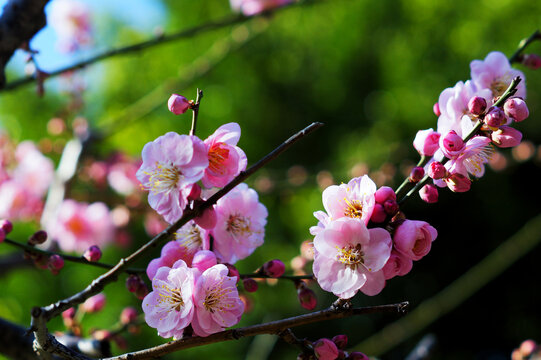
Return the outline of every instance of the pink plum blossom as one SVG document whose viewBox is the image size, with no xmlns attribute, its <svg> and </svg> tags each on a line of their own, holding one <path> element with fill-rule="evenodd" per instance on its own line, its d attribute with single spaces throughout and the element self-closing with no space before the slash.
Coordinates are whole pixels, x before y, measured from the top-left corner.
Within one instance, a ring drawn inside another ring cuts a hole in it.
<svg viewBox="0 0 541 360">
<path fill-rule="evenodd" d="M 420 155 L 425 156 L 433 156 L 436 151 L 439 147 L 439 143 L 440 133 L 436 132 L 431 128 L 426 130 L 419 130 L 417 133 L 413 142 L 413 145 Z"/>
<path fill-rule="evenodd" d="M 194 314 L 194 304 L 193 299 L 194 287 L 198 271 L 189 268 L 183 260 L 178 260 L 171 268 L 167 267 L 160 267 L 151 281 L 153 290 L 143 300 L 142 307 L 145 314 L 145 320 L 149 326 L 157 329 L 159 335 L 165 338 L 174 337 L 176 340 L 182 338 L 184 329 L 189 325 L 193 318 Z"/>
<path fill-rule="evenodd" d="M 232 264 L 239 260 L 247 257 L 258 247 L 263 244 L 266 220 L 268 213 L 266 207 L 259 202 L 257 193 L 245 184 L 240 184 L 226 195 L 217 201 L 216 205 L 217 223 L 212 233 L 214 237 L 214 249 L 219 259 Z"/>
<path fill-rule="evenodd" d="M 12 180 L 8 180 L 0 183 L 0 217 L 7 218 L 15 221 L 20 220 L 27 221 L 34 220 L 40 215 L 43 208 L 43 201 L 36 194 L 19 182 Z"/>
<path fill-rule="evenodd" d="M 503 148 L 514 147 L 520 144 L 522 137 L 522 133 L 514 128 L 507 126 L 501 126 L 498 130 L 491 133 L 491 138 L 493 143 L 499 147 Z"/>
<path fill-rule="evenodd" d="M 416 261 L 427 255 L 431 248 L 431 243 L 436 239 L 437 233 L 436 229 L 423 221 L 409 220 L 405 220 L 396 230 L 393 237 L 393 241 L 395 249 L 409 259 Z"/>
<path fill-rule="evenodd" d="M 504 107 L 505 114 L 513 119 L 517 122 L 520 122 L 528 118 L 529 114 L 529 110 L 525 101 L 520 98 L 514 97 L 509 99 L 505 102 Z"/>
<path fill-rule="evenodd" d="M 460 154 L 464 147 L 464 143 L 462 137 L 452 130 L 440 138 L 440 148 L 443 153 L 446 157 L 451 159 L 454 158 Z"/>
<path fill-rule="evenodd" d="M 374 275 L 382 269 L 391 254 L 391 238 L 388 232 L 381 228 L 367 229 L 364 222 L 346 217 L 333 221 L 323 230 L 316 235 L 314 241 L 315 255 L 313 267 L 314 274 L 321 288 L 345 299 L 350 298 L 370 280 L 370 284 L 365 290 L 370 293 L 382 288 L 381 283 L 385 281 L 383 274 Z"/>
<path fill-rule="evenodd" d="M 217 260 L 216 256 L 213 251 L 207 250 L 199 250 L 194 256 L 192 262 L 192 267 L 197 269 L 201 272 L 203 272 L 209 268 L 217 264 Z"/>
<path fill-rule="evenodd" d="M 386 279 L 390 279 L 396 276 L 403 276 L 410 272 L 412 268 L 413 264 L 412 260 L 401 253 L 393 249 L 389 258 L 389 259 L 383 268 L 383 272 Z"/>
<path fill-rule="evenodd" d="M 438 200 L 439 194 L 437 189 L 434 185 L 428 184 L 426 184 L 419 190 L 419 194 L 422 200 L 428 203 L 436 203 Z"/>
<path fill-rule="evenodd" d="M 367 225 L 371 217 L 375 202 L 376 184 L 366 175 L 351 179 L 348 184 L 336 185 L 331 185 L 324 190 L 322 195 L 323 199 L 323 204 L 332 221 L 344 217 L 360 219 Z"/>
<path fill-rule="evenodd" d="M 204 174 L 202 181 L 203 185 L 208 188 L 213 187 L 223 187 L 242 171 L 246 169 L 247 163 L 247 159 L 243 150 L 236 146 L 240 138 L 241 132 L 240 126 L 236 123 L 228 123 L 218 128 L 215 132 L 204 141 L 208 156 L 209 165 Z"/>
<path fill-rule="evenodd" d="M 471 78 L 476 87 L 480 89 L 489 89 L 492 93 L 492 97 L 497 97 L 502 95 L 509 86 L 514 78 L 518 76 L 523 80 L 518 84 L 516 97 L 526 98 L 525 75 L 520 71 L 512 68 L 506 56 L 500 52 L 490 52 L 484 60 L 473 60 L 470 65 L 471 71 Z"/>
<path fill-rule="evenodd" d="M 467 177 L 469 173 L 478 179 L 484 175 L 485 167 L 484 165 L 489 161 L 494 151 L 493 147 L 490 146 L 491 140 L 484 136 L 475 136 L 466 142 L 465 146 L 457 157 L 449 161 L 446 165 L 450 173 L 458 173 Z"/>
<path fill-rule="evenodd" d="M 316 355 L 317 359 L 324 360 L 334 360 L 338 358 L 338 349 L 335 343 L 329 339 L 323 338 L 316 341 L 313 345 L 314 351 Z"/>
<path fill-rule="evenodd" d="M 107 207 L 104 203 L 98 202 L 90 204 L 77 202 L 73 200 L 67 199 L 61 204 L 56 216 L 47 225 L 47 232 L 52 239 L 56 240 L 63 251 L 72 251 L 83 252 L 91 246 L 94 245 L 101 247 L 113 240 L 114 232 L 114 227 L 110 213 Z"/>
<path fill-rule="evenodd" d="M 224 265 L 220 263 L 204 271 L 196 281 L 194 294 L 195 314 L 192 323 L 193 330 L 196 335 L 204 337 L 223 330 L 238 323 L 244 311 L 244 304 L 239 297 L 238 291 L 236 286 L 237 278 L 228 276 L 229 269 Z"/>
<path fill-rule="evenodd" d="M 93 296 L 87 299 L 82 305 L 82 307 L 86 312 L 90 313 L 94 313 L 102 310 L 104 307 L 106 303 L 106 298 L 104 294 L 103 293 L 99 293 L 99 294 Z"/>
<path fill-rule="evenodd" d="M 55 0 L 51 4 L 48 22 L 56 32 L 59 39 L 58 47 L 61 51 L 68 52 L 72 52 L 78 50 L 80 46 L 91 43 L 91 32 L 89 10 L 86 4 L 79 1 L 71 0 Z"/>
<path fill-rule="evenodd" d="M 234 11 L 239 12 L 246 16 L 250 16 L 258 14 L 265 11 L 291 3 L 294 0 L 230 0 L 231 7 Z"/>
<path fill-rule="evenodd" d="M 184 96 L 176 94 L 172 94 L 169 99 L 168 102 L 168 108 L 173 114 L 178 115 L 185 113 L 190 107 L 190 103 Z"/>
<path fill-rule="evenodd" d="M 137 171 L 141 164 L 139 161 L 133 161 L 128 158 L 122 157 L 117 161 L 116 161 L 109 167 L 107 175 L 107 180 L 110 187 L 119 194 L 126 196 L 133 193 L 139 189 L 139 182 L 136 176 Z"/>
<path fill-rule="evenodd" d="M 454 173 L 449 176 L 445 178 L 444 177 L 444 182 L 451 191 L 456 192 L 465 192 L 470 190 L 471 186 L 471 181 L 468 177 L 463 175 L 459 173 Z"/>
<path fill-rule="evenodd" d="M 17 165 L 13 171 L 12 178 L 15 181 L 19 183 L 29 191 L 38 197 L 44 196 L 53 180 L 54 176 L 54 166 L 53 161 L 43 155 L 31 141 L 25 141 L 20 143 L 17 147 L 15 155 L 17 161 L 18 161 Z"/>
<path fill-rule="evenodd" d="M 209 164 L 204 142 L 194 136 L 180 135 L 173 132 L 169 132 L 144 146 L 142 153 L 143 162 L 136 175 L 145 189 L 149 191 L 148 201 L 151 207 L 164 217 L 167 222 L 172 223 L 180 218 L 187 203 L 187 197 L 191 190 L 188 186 L 195 183 L 201 179 L 205 170 Z"/>
<path fill-rule="evenodd" d="M 310 227 L 309 231 L 311 232 L 309 233 L 315 236 L 329 224 L 330 220 L 330 218 L 325 212 L 321 211 L 317 211 L 312 214 L 318 219 L 318 224 L 315 226 Z"/>
</svg>

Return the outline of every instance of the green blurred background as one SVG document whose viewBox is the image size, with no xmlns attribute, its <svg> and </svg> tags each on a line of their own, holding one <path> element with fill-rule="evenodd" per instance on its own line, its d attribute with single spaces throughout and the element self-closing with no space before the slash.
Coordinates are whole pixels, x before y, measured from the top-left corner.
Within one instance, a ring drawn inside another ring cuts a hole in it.
<svg viewBox="0 0 541 360">
<path fill-rule="evenodd" d="M 197 134 L 204 139 L 223 123 L 238 121 L 243 131 L 240 143 L 252 164 L 296 131 L 315 121 L 325 122 L 325 127 L 302 141 L 247 182 L 260 190 L 260 198 L 269 211 L 265 242 L 251 257 L 238 263 L 241 272 L 250 272 L 267 260 L 280 257 L 289 266 L 289 260 L 298 254 L 301 242 L 310 239 L 308 228 L 316 223 L 311 213 L 321 209 L 321 187 L 367 173 L 379 184 L 396 187 L 403 178 L 403 172 L 419 159 L 411 144 L 417 130 L 437 126 L 432 106 L 443 89 L 469 77 L 469 62 L 496 50 L 512 55 L 520 39 L 528 36 L 541 25 L 541 3 L 527 0 L 458 1 L 373 1 L 327 0 L 281 10 L 275 14 L 95 64 L 82 72 L 87 84 L 82 108 L 66 117 L 67 122 L 77 116 L 86 116 L 93 130 L 108 136 L 88 149 L 93 158 L 104 158 L 117 149 L 138 157 L 143 145 L 168 131 L 189 132 L 189 115 L 176 117 L 167 111 L 166 100 L 173 91 L 194 99 L 196 88 L 204 89 Z M 429 221 L 440 233 L 429 255 L 417 263 L 407 276 L 390 280 L 381 294 L 372 298 L 359 294 L 353 302 L 359 306 L 409 301 L 414 310 L 474 266 L 539 212 L 539 193 L 541 127 L 538 122 L 541 96 L 541 74 L 517 65 L 526 74 L 531 118 L 517 126 L 527 142 L 521 151 L 503 151 L 508 166 L 498 171 L 491 170 L 464 195 L 441 190 L 439 203 L 428 206 L 415 197 L 404 209 L 409 218 Z M 493 280 L 447 314 L 425 313 L 435 320 L 418 332 L 402 334 L 405 340 L 394 347 L 371 343 L 381 359 L 403 359 L 426 333 L 437 336 L 433 359 L 507 359 L 524 338 L 541 339 L 538 281 L 541 250 L 536 247 L 499 276 L 484 274 Z M 31 306 L 45 305 L 79 291 L 101 271 L 69 263 L 59 276 L 31 268 L 0 275 L 0 316 L 28 327 Z M 49 119 L 63 114 L 68 98 L 57 80 L 49 80 L 44 98 L 37 98 L 33 85 L 0 94 L 0 123 L 15 140 L 43 139 Z M 295 358 L 298 350 L 269 335 L 189 350 L 166 358 L 274 359 Z M 187 1 L 156 1 L 163 14 L 163 21 L 154 25 L 168 33 L 225 17 L 231 13 L 227 0 Z M 307 312 L 299 306 L 293 285 L 285 281 L 273 287 L 262 284 L 253 297 L 254 309 L 243 317 L 239 327 Z M 388 314 L 353 318 L 297 328 L 296 335 L 314 340 L 342 333 L 349 335 L 351 349 L 369 351 L 358 344 L 399 318 Z M 119 12 L 94 12 L 94 45 L 99 49 L 130 44 L 153 37 L 153 30 L 118 17 Z M 104 290 L 109 301 L 104 311 L 84 317 L 84 329 L 111 327 L 123 307 L 141 303 L 126 291 L 122 280 Z M 140 334 L 126 336 L 131 351 L 163 343 L 153 329 L 143 326 Z M 140 224 L 130 229 L 134 247 L 149 240 Z M 105 250 L 104 261 L 113 262 L 130 250 L 112 246 Z M 36 229 L 36 225 L 18 225 L 12 238 L 22 241 Z M 320 309 L 329 305 L 334 298 L 316 289 Z M 90 190 L 81 184 L 78 197 L 92 201 Z M 9 80 L 17 78 L 20 66 L 12 64 Z M 63 330 L 58 318 L 50 323 L 50 330 Z M 541 52 L 541 44 L 534 43 L 526 52 Z M 14 251 L 4 246 L 2 252 Z"/>
</svg>

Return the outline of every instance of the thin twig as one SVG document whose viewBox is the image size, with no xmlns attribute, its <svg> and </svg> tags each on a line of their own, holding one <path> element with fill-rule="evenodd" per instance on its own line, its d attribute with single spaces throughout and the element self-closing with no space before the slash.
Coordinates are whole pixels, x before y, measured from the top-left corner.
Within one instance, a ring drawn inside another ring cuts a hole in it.
<svg viewBox="0 0 541 360">
<path fill-rule="evenodd" d="M 518 48 L 513 55 L 509 58 L 509 62 L 512 63 L 520 61 L 522 53 L 529 44 L 536 40 L 541 39 L 541 32 L 537 29 L 533 34 L 529 36 L 529 37 L 522 40 L 521 41 Z"/>
<path fill-rule="evenodd" d="M 235 187 L 286 150 L 302 138 L 321 127 L 323 123 L 313 123 L 288 139 L 248 169 L 240 173 L 237 177 L 207 200 L 194 205 L 194 209 L 186 209 L 182 217 L 129 256 L 120 260 L 112 269 L 95 279 L 83 290 L 68 298 L 44 307 L 35 307 L 32 312 L 32 328 L 39 346 L 44 350 L 61 356 L 65 350 L 46 329 L 47 322 L 54 317 L 59 315 L 70 307 L 82 303 L 91 296 L 101 292 L 105 286 L 117 280 L 119 274 L 149 250 L 157 246 L 171 236 L 182 226 L 189 221 L 199 216 Z"/>
<path fill-rule="evenodd" d="M 185 349 L 214 343 L 235 340 L 245 337 L 249 337 L 262 334 L 283 334 L 283 331 L 289 328 L 328 320 L 345 318 L 353 316 L 377 313 L 387 313 L 404 314 L 407 310 L 409 305 L 407 301 L 395 304 L 346 309 L 342 308 L 337 309 L 332 307 L 328 309 L 275 321 L 242 328 L 233 329 L 220 332 L 211 335 L 207 337 L 192 337 L 170 342 L 151 348 L 114 357 L 108 358 L 102 360 L 138 360 L 155 358 L 181 350 Z"/>
<path fill-rule="evenodd" d="M 190 130 L 189 135 L 195 135 L 197 121 L 199 110 L 200 102 L 203 96 L 203 91 L 199 89 L 197 89 L 197 94 L 195 104 L 193 104 L 192 109 L 193 112 L 191 129 Z"/>
</svg>

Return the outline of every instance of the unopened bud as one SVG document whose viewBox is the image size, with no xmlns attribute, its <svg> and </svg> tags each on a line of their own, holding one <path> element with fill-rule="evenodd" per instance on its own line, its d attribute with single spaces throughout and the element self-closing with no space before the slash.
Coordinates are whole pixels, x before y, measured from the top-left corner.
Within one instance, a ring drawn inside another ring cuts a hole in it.
<svg viewBox="0 0 541 360">
<path fill-rule="evenodd" d="M 298 298 L 302 307 L 308 310 L 313 310 L 317 305 L 317 299 L 315 293 L 304 285 L 303 285 L 298 288 L 297 292 Z"/>
<path fill-rule="evenodd" d="M 487 103 L 485 99 L 483 97 L 475 96 L 469 100 L 468 105 L 468 110 L 471 114 L 479 116 L 480 115 L 484 113 L 487 107 Z"/>
<path fill-rule="evenodd" d="M 5 240 L 6 236 L 6 232 L 0 227 L 0 243 L 1 243 Z"/>
<path fill-rule="evenodd" d="M 2 219 L 1 221 L 0 219 L 0 226 L 6 235 L 10 233 L 13 229 L 13 225 L 10 221 L 6 219 Z"/>
<path fill-rule="evenodd" d="M 428 184 L 424 186 L 419 190 L 419 194 L 422 200 L 428 203 L 436 203 L 438 200 L 438 195 L 439 197 L 438 191 L 436 187 L 430 184 Z"/>
<path fill-rule="evenodd" d="M 253 292 L 257 291 L 258 287 L 258 284 L 254 279 L 250 278 L 245 278 L 247 279 L 243 279 L 243 284 L 245 291 L 249 292 Z"/>
<path fill-rule="evenodd" d="M 172 94 L 169 99 L 168 102 L 168 108 L 173 114 L 178 115 L 185 113 L 188 109 L 189 109 L 190 105 L 189 101 L 183 96 L 176 94 Z"/>
<path fill-rule="evenodd" d="M 449 132 L 444 136 L 440 138 L 440 147 L 446 157 L 450 158 L 454 158 L 459 155 L 464 147 L 464 143 L 462 138 L 453 130 Z"/>
<path fill-rule="evenodd" d="M 338 349 L 335 343 L 329 339 L 323 338 L 316 341 L 313 345 L 314 351 L 318 359 L 325 360 L 335 360 L 338 356 Z"/>
<path fill-rule="evenodd" d="M 526 103 L 523 99 L 519 98 L 510 98 L 505 102 L 504 106 L 504 110 L 506 115 L 512 118 L 517 122 L 525 120 L 529 115 L 529 110 Z"/>
<path fill-rule="evenodd" d="M 504 112 L 501 108 L 494 106 L 492 106 L 488 111 L 484 119 L 486 125 L 493 129 L 493 130 L 498 128 L 503 125 L 508 121 Z"/>
<path fill-rule="evenodd" d="M 95 245 L 94 245 L 90 247 L 84 252 L 83 256 L 86 260 L 90 262 L 94 262 L 99 261 L 102 255 L 102 253 L 99 247 Z"/>
<path fill-rule="evenodd" d="M 64 260 L 60 255 L 54 254 L 49 257 L 47 266 L 55 276 L 63 267 L 64 265 Z"/>
<path fill-rule="evenodd" d="M 265 263 L 263 266 L 263 272 L 270 277 L 275 278 L 277 278 L 283 275 L 285 271 L 285 267 L 284 263 L 280 260 L 279 259 L 275 259 Z"/>
<path fill-rule="evenodd" d="M 102 310 L 105 305 L 106 301 L 105 294 L 101 293 L 87 299 L 82 305 L 82 307 L 86 312 L 90 313 L 94 313 L 99 311 Z"/>
<path fill-rule="evenodd" d="M 138 315 L 137 311 L 135 308 L 131 307 L 127 307 L 122 310 L 120 317 L 120 320 L 122 324 L 127 324 L 131 323 L 135 321 Z"/>
<path fill-rule="evenodd" d="M 62 318 L 65 319 L 72 319 L 74 318 L 76 313 L 75 308 L 72 307 L 62 312 Z"/>
<path fill-rule="evenodd" d="M 381 186 L 375 193 L 375 201 L 378 203 L 382 204 L 386 201 L 390 199 L 392 200 L 396 200 L 396 195 L 394 191 L 391 187 L 385 186 Z"/>
<path fill-rule="evenodd" d="M 364 353 L 358 352 L 351 352 L 348 357 L 347 359 L 350 360 L 370 360 L 370 358 L 366 355 Z"/>
<path fill-rule="evenodd" d="M 383 205 L 379 203 L 375 203 L 373 211 L 370 220 L 375 223 L 381 223 L 385 221 L 387 217 L 387 213 L 386 213 Z"/>
<path fill-rule="evenodd" d="M 441 114 L 441 113 L 440 109 L 439 104 L 437 101 L 433 106 L 433 111 L 435 115 L 439 117 Z"/>
<path fill-rule="evenodd" d="M 47 239 L 47 232 L 43 230 L 40 230 L 36 232 L 29 238 L 28 243 L 30 245 L 38 245 L 44 243 Z"/>
<path fill-rule="evenodd" d="M 409 179 L 411 182 L 416 183 L 418 182 L 424 177 L 425 173 L 424 169 L 422 167 L 418 166 L 417 166 L 412 169 L 410 174 Z"/>
<path fill-rule="evenodd" d="M 526 66 L 531 69 L 535 70 L 541 67 L 541 58 L 539 55 L 535 54 L 525 54 L 522 59 L 522 64 Z"/>
<path fill-rule="evenodd" d="M 449 177 L 445 178 L 445 181 L 450 190 L 454 192 L 465 192 L 471 189 L 471 182 L 468 178 L 461 174 L 457 173 L 454 174 L 451 174 Z"/>
<path fill-rule="evenodd" d="M 139 299 L 141 300 L 144 299 L 149 292 L 149 290 L 147 286 L 144 282 L 141 282 L 138 288 L 135 292 L 135 296 Z"/>
<path fill-rule="evenodd" d="M 507 126 L 501 126 L 497 131 L 493 131 L 490 136 L 494 144 L 495 144 L 499 147 L 504 148 L 514 147 L 519 145 L 522 139 L 522 133 L 514 128 Z"/>
<path fill-rule="evenodd" d="M 385 211 L 388 215 L 393 216 L 398 212 L 399 208 L 399 206 L 396 200 L 388 199 L 390 200 L 385 201 L 383 205 Z M 423 173 L 424 175 L 424 170 Z"/>
<path fill-rule="evenodd" d="M 209 268 L 217 264 L 217 260 L 216 256 L 213 251 L 205 250 L 201 250 L 196 252 L 193 258 L 192 263 L 192 268 L 196 268 L 200 271 L 203 272 Z"/>
<path fill-rule="evenodd" d="M 129 292 L 136 292 L 142 282 L 142 281 L 139 276 L 135 275 L 131 274 L 133 275 L 129 275 L 126 281 L 126 286 Z"/>
<path fill-rule="evenodd" d="M 240 275 L 239 272 L 234 265 L 228 263 L 224 263 L 224 264 L 228 269 L 229 270 L 228 275 L 229 277 L 233 277 L 236 276 L 237 278 L 237 283 L 238 283 L 240 279 Z"/>
<path fill-rule="evenodd" d="M 188 200 L 196 200 L 200 198 L 201 192 L 201 187 L 197 184 L 192 184 L 190 190 L 190 191 L 187 197 Z"/>
<path fill-rule="evenodd" d="M 339 349 L 345 349 L 347 346 L 348 338 L 346 335 L 340 334 L 342 335 L 337 335 L 332 338 L 332 340 L 336 345 Z"/>
<path fill-rule="evenodd" d="M 436 180 L 444 178 L 447 174 L 447 170 L 443 164 L 437 161 L 433 161 L 428 168 L 428 176 L 431 178 Z"/>
</svg>

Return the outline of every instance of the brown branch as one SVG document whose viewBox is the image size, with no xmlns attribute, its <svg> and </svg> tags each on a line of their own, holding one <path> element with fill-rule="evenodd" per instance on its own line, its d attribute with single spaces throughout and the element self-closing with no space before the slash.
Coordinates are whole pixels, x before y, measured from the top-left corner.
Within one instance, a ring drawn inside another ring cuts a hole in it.
<svg viewBox="0 0 541 360">
<path fill-rule="evenodd" d="M 37 307 L 32 310 L 32 329 L 39 345 L 43 350 L 60 355 L 64 354 L 67 348 L 57 342 L 47 331 L 46 324 L 52 318 L 59 315 L 70 307 L 82 303 L 91 296 L 97 294 L 103 290 L 105 286 L 117 280 L 119 274 L 131 264 L 149 250 L 157 246 L 175 233 L 181 227 L 192 219 L 201 215 L 203 211 L 211 207 L 218 200 L 261 168 L 274 159 L 302 138 L 321 127 L 323 123 L 313 123 L 288 139 L 248 169 L 240 173 L 237 177 L 207 200 L 194 205 L 193 209 L 186 209 L 183 216 L 173 224 L 129 256 L 120 260 L 112 269 L 95 279 L 85 289 L 70 297 L 44 307 Z"/>
<path fill-rule="evenodd" d="M 39 359 L 38 355 L 32 349 L 33 336 L 27 334 L 27 329 L 12 323 L 4 319 L 0 318 L 0 354 L 13 359 L 28 360 L 32 360 Z"/>
<path fill-rule="evenodd" d="M 2 16 L 0 18 L 0 88 L 4 87 L 5 83 L 5 67 L 15 51 L 17 49 L 30 41 L 35 34 L 46 25 L 46 20 L 44 8 L 49 0 L 10 0 L 4 7 Z"/>
<path fill-rule="evenodd" d="M 278 12 L 286 8 L 309 4 L 320 3 L 325 0 L 302 0 L 297 2 L 268 10 L 255 16 L 247 17 L 240 15 L 228 16 L 217 21 L 197 26 L 167 35 L 163 34 L 154 38 L 138 43 L 109 50 L 88 59 L 63 68 L 48 72 L 47 77 L 52 78 L 67 72 L 78 70 L 97 62 L 120 55 L 124 55 L 141 51 L 148 48 L 174 41 L 193 37 L 206 32 L 246 22 L 253 18 L 265 16 Z M 36 76 L 28 76 L 10 82 L 4 86 L 0 83 L 0 92 L 14 89 L 26 84 L 32 83 L 36 80 Z M 34 2 L 47 2 L 47 0 L 34 0 Z M 21 2 L 32 2 L 29 0 L 18 0 Z"/>
<path fill-rule="evenodd" d="M 170 342 L 148 349 L 143 350 L 105 359 L 103 360 L 135 360 L 155 358 L 181 350 L 185 349 L 224 341 L 237 340 L 244 337 L 249 337 L 262 334 L 267 334 L 284 335 L 284 330 L 293 327 L 315 323 L 328 320 L 345 318 L 355 316 L 376 313 L 391 313 L 402 314 L 406 312 L 409 305 L 407 301 L 395 304 L 356 308 L 338 308 L 332 307 L 328 309 L 275 321 L 242 328 L 233 329 L 220 332 L 211 335 L 207 337 L 193 337 Z"/>
</svg>

